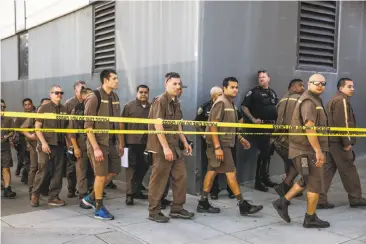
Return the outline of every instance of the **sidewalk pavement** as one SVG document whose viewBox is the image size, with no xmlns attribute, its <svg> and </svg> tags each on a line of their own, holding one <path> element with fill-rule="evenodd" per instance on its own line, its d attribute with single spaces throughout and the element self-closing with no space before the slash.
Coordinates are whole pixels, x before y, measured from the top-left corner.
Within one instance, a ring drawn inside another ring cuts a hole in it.
<svg viewBox="0 0 366 244">
<path fill-rule="evenodd" d="M 194 220 L 171 219 L 167 224 L 159 224 L 148 220 L 147 201 L 141 200 L 135 200 L 136 204 L 132 206 L 125 206 L 125 197 L 120 183 L 116 182 L 119 186 L 117 190 L 107 190 L 106 206 L 115 217 L 114 221 L 102 221 L 93 218 L 93 211 L 79 208 L 77 199 L 66 199 L 67 188 L 65 178 L 61 198 L 67 200 L 68 205 L 64 207 L 49 207 L 46 203 L 47 199 L 43 197 L 39 208 L 33 208 L 29 206 L 27 187 L 19 183 L 20 177 L 13 177 L 13 187 L 18 195 L 16 199 L 2 199 L 1 236 L 1 243 L 8 244 L 34 243 L 71 244 L 79 243 L 96 244 L 140 244 L 144 243 L 161 244 L 176 244 L 180 243 L 203 244 L 217 244 L 221 243 L 232 244 L 266 244 L 271 243 L 290 244 L 336 244 L 340 243 L 355 244 L 366 244 L 366 208 L 358 209 L 349 208 L 347 196 L 337 174 L 329 193 L 329 200 L 337 206 L 333 210 L 318 210 L 319 217 L 330 222 L 332 227 L 325 229 L 306 229 L 301 226 L 306 208 L 306 202 L 304 197 L 292 201 L 289 210 L 292 221 L 289 225 L 281 219 L 270 203 L 278 197 L 272 189 L 268 194 L 253 190 L 246 185 L 241 187 L 246 199 L 265 206 L 261 213 L 248 217 L 240 216 L 236 201 L 228 198 L 226 192 L 221 192 L 219 200 L 211 201 L 213 205 L 222 208 L 221 214 L 203 214 L 197 213 Z M 366 188 L 366 168 L 365 159 L 357 161 L 364 193 Z M 195 212 L 198 196 L 187 195 L 186 209 Z M 164 213 L 169 215 L 169 207 Z"/>
</svg>

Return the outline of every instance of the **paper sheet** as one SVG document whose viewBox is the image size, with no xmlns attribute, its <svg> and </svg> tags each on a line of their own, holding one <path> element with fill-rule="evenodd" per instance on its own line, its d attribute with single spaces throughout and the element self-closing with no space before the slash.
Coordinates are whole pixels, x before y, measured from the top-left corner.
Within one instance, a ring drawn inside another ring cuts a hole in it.
<svg viewBox="0 0 366 244">
<path fill-rule="evenodd" d="M 128 168 L 128 148 L 124 148 L 124 154 L 121 158 L 121 166 L 125 168 Z"/>
</svg>

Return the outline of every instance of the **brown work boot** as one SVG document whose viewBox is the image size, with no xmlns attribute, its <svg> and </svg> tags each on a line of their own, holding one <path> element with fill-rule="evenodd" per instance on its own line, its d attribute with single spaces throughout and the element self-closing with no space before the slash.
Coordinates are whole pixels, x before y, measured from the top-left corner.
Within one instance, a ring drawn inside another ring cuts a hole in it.
<svg viewBox="0 0 366 244">
<path fill-rule="evenodd" d="M 366 205 L 366 199 L 361 197 L 362 198 L 354 198 L 349 200 L 350 204 L 351 209 L 352 208 L 361 207 L 365 207 Z"/>
<path fill-rule="evenodd" d="M 62 200 L 57 197 L 57 198 L 52 199 L 48 200 L 48 205 L 51 206 L 64 206 L 66 204 L 64 200 Z"/>
<path fill-rule="evenodd" d="M 315 213 L 312 215 L 305 214 L 305 218 L 303 223 L 303 227 L 308 228 L 326 228 L 330 227 L 330 223 L 326 221 L 324 221 L 318 218 L 318 217 Z"/>
<path fill-rule="evenodd" d="M 326 203 L 320 204 L 318 202 L 317 207 L 317 209 L 332 209 L 336 206 L 334 204 L 327 202 Z"/>
<path fill-rule="evenodd" d="M 149 214 L 149 219 L 158 223 L 165 223 L 169 221 L 169 218 L 164 215 L 164 214 L 160 212 L 161 213 L 153 214 Z"/>
<path fill-rule="evenodd" d="M 39 205 L 39 197 L 33 194 L 31 196 L 31 200 L 30 205 L 33 207 L 38 207 Z"/>
<path fill-rule="evenodd" d="M 184 209 L 182 209 L 178 211 L 171 211 L 169 215 L 170 217 L 174 218 L 191 219 L 194 217 L 194 213 L 192 212 L 190 212 Z"/>
</svg>

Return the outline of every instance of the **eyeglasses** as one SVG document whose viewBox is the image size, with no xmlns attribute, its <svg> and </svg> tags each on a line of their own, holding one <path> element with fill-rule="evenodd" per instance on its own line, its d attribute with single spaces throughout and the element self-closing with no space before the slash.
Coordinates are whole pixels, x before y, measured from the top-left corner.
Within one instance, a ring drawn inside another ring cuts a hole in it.
<svg viewBox="0 0 366 244">
<path fill-rule="evenodd" d="M 63 92 L 51 92 L 54 93 L 56 95 L 63 95 L 65 93 Z"/>
<path fill-rule="evenodd" d="M 325 82 L 319 81 L 311 81 L 309 82 L 317 86 L 321 86 L 325 87 L 326 86 L 326 82 L 324 81 Z"/>
</svg>

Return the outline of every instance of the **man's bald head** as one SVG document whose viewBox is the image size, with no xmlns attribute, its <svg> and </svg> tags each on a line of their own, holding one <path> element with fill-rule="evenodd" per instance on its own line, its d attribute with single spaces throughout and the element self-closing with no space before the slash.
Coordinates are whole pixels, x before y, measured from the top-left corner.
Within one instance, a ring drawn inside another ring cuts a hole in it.
<svg viewBox="0 0 366 244">
<path fill-rule="evenodd" d="M 324 76 L 320 74 L 312 74 L 314 75 L 310 76 L 308 84 L 308 90 L 309 90 L 314 93 L 319 95 L 323 93 L 325 90 L 326 81 Z"/>
<path fill-rule="evenodd" d="M 218 97 L 223 94 L 223 89 L 220 87 L 216 86 L 212 88 L 210 92 L 211 97 L 214 102 L 217 98 Z"/>
</svg>

